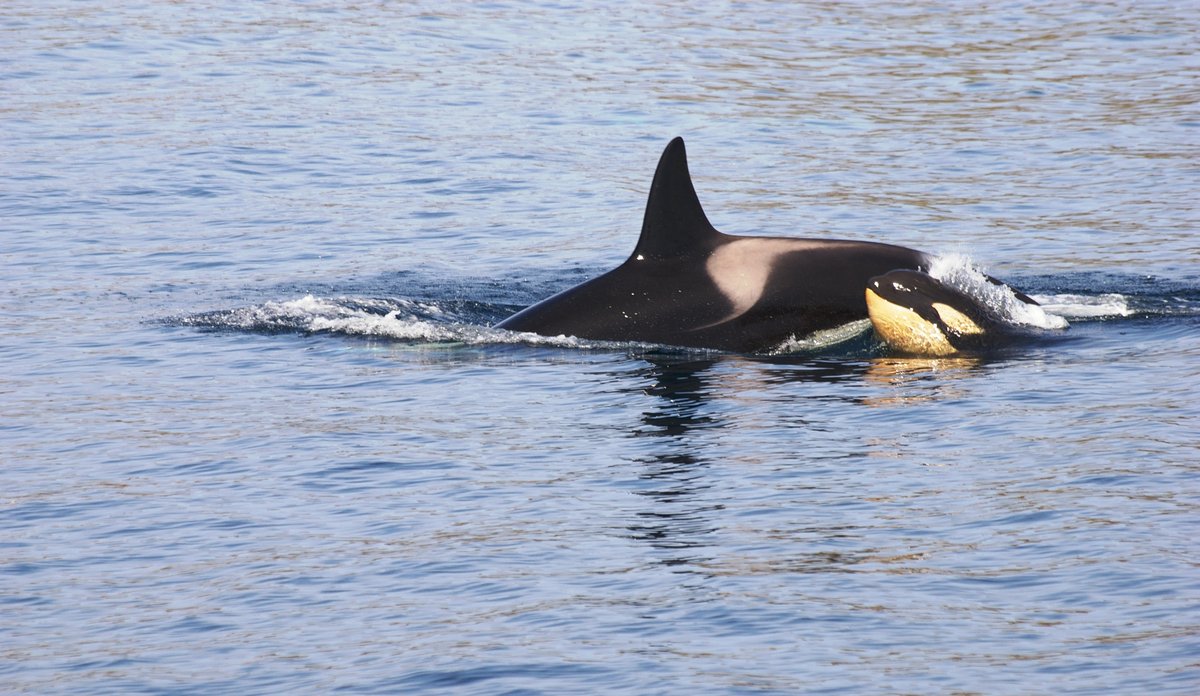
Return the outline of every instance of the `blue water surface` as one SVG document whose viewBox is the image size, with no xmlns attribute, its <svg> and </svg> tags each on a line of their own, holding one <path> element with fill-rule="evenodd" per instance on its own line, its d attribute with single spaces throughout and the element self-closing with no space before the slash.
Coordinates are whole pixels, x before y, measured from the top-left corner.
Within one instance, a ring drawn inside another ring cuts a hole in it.
<svg viewBox="0 0 1200 696">
<path fill-rule="evenodd" d="M 15 1 L 0 14 L 0 692 L 21 693 L 769 693 L 1192 694 L 1199 690 L 1200 393 L 1200 15 L 1168 2 L 1091 4 L 695 3 L 115 3 Z M 891 356 L 865 335 L 820 351 L 754 356 L 518 336 L 487 328 L 513 311 L 620 263 L 634 245 L 653 168 L 664 144 L 684 135 L 698 191 L 715 226 L 728 233 L 868 239 L 963 255 L 1072 315 L 1066 334 L 993 357 L 931 360 Z"/>
</svg>

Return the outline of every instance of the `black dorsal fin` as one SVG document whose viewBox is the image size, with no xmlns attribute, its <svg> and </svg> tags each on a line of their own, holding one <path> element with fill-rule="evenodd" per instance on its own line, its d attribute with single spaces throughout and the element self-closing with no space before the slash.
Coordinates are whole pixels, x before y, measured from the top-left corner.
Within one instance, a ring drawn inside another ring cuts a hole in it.
<svg viewBox="0 0 1200 696">
<path fill-rule="evenodd" d="M 666 147 L 659 161 L 650 189 L 640 238 L 632 259 L 670 259 L 699 253 L 707 255 L 721 235 L 710 223 L 701 206 L 690 176 L 683 139 L 677 136 Z"/>
</svg>

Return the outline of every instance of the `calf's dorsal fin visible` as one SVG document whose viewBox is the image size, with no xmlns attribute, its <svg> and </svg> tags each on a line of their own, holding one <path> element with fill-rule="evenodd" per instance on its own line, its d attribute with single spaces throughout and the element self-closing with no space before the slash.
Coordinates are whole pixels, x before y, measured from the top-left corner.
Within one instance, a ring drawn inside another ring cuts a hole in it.
<svg viewBox="0 0 1200 696">
<path fill-rule="evenodd" d="M 697 254 L 708 254 L 722 234 L 710 224 L 703 210 L 693 185 L 688 167 L 684 142 L 681 137 L 676 137 L 666 147 L 659 161 L 650 189 L 640 238 L 632 258 L 662 260 Z"/>
</svg>

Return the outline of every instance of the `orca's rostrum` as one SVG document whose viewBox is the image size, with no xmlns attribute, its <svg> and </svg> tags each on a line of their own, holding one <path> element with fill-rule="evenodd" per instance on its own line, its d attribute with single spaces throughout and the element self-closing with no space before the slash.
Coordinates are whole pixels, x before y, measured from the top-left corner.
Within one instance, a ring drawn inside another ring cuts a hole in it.
<svg viewBox="0 0 1200 696">
<path fill-rule="evenodd" d="M 880 338 L 902 352 L 953 354 L 957 335 L 946 327 L 964 328 L 961 322 L 930 322 L 928 313 L 890 311 L 891 305 L 920 294 L 871 292 L 870 281 L 898 269 L 920 274 L 928 281 L 915 289 L 941 287 L 939 280 L 927 275 L 933 258 L 922 252 L 891 244 L 840 240 L 727 235 L 715 229 L 706 217 L 692 182 L 682 137 L 669 142 L 659 161 L 649 193 L 640 238 L 631 256 L 617 268 L 530 306 L 498 324 L 497 328 L 548 335 L 569 335 L 587 339 L 642 342 L 750 353 L 769 350 L 786 342 L 870 317 Z M 972 349 L 988 325 L 967 331 Z M 939 333 L 945 341 L 930 339 L 930 330 Z M 960 311 L 963 316 L 978 316 L 980 312 Z M 906 341 L 909 334 L 921 337 L 919 341 Z M 1034 302 L 1018 292 L 1021 302 Z"/>
</svg>

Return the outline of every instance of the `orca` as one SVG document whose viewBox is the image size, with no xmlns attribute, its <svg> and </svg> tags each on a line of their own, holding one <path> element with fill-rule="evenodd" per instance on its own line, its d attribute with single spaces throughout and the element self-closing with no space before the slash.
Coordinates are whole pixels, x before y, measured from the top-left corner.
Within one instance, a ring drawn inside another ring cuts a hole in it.
<svg viewBox="0 0 1200 696">
<path fill-rule="evenodd" d="M 1032 334 L 1032 330 L 1007 320 L 985 302 L 924 272 L 899 269 L 871 279 L 864 291 L 868 313 L 876 335 L 896 352 L 927 356 L 946 356 L 994 349 L 1010 339 Z M 989 283 L 1007 288 L 1012 291 L 1011 300 L 1032 307 L 1041 306 L 1035 300 L 989 276 L 984 277 Z"/>
<path fill-rule="evenodd" d="M 767 352 L 787 342 L 869 318 L 865 289 L 871 280 L 898 269 L 926 273 L 934 257 L 923 252 L 887 243 L 825 239 L 728 235 L 714 228 L 703 210 L 690 175 L 683 138 L 676 137 L 665 147 L 651 184 L 639 239 L 630 257 L 614 269 L 543 300 L 501 321 L 496 328 L 551 336 L 566 335 L 587 339 L 647 343 L 745 353 Z"/>
</svg>

